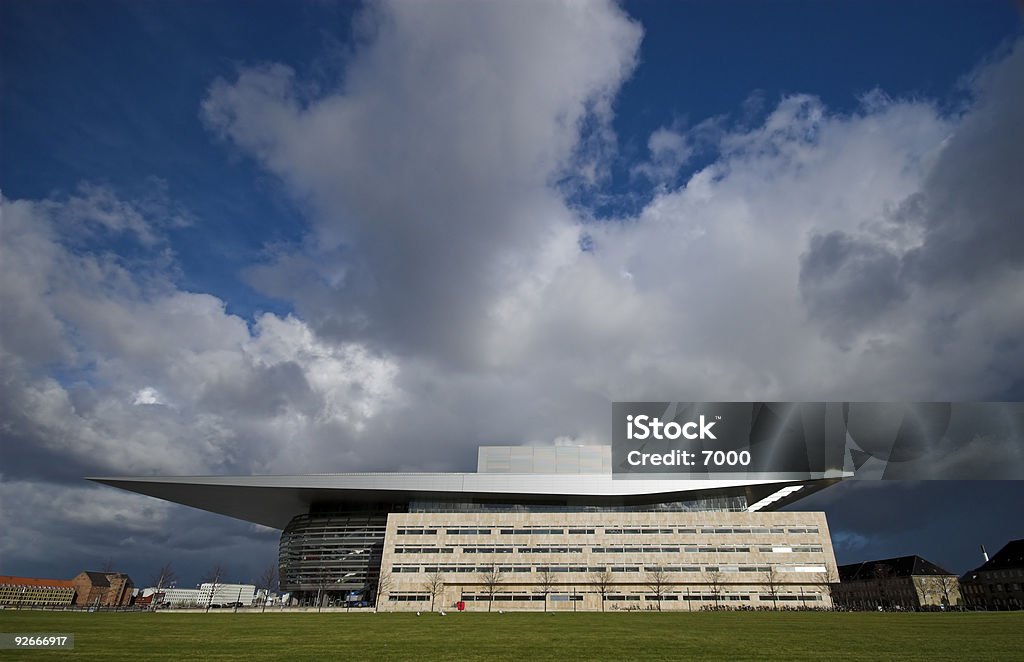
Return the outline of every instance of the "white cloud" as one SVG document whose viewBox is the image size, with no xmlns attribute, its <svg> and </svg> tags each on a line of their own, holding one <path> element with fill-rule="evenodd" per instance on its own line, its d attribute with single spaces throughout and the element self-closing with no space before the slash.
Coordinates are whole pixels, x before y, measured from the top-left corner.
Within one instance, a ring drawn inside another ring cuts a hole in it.
<svg viewBox="0 0 1024 662">
<path fill-rule="evenodd" d="M 122 268 L 116 256 L 72 250 L 57 230 L 62 224 L 98 222 L 73 201 L 2 201 L 4 244 L 0 246 L 1 308 L 15 311 L 0 337 L 5 447 L 29 446 L 93 473 L 181 473 L 226 470 L 254 471 L 316 463 L 287 442 L 301 445 L 320 428 L 339 432 L 332 442 L 343 447 L 355 443 L 359 428 L 394 396 L 395 365 L 390 361 L 353 343 L 324 345 L 297 318 L 262 315 L 251 331 L 242 319 L 225 313 L 223 302 L 210 295 L 178 290 L 166 277 L 139 277 Z M 102 220 L 105 227 L 132 233 L 130 219 L 148 222 L 130 203 L 111 201 L 110 208 L 131 218 Z M 59 379 L 49 373 L 59 365 Z"/>
<path fill-rule="evenodd" d="M 456 362 L 479 360 L 481 347 L 469 341 L 485 318 L 491 296 L 513 285 L 520 266 L 530 268 L 531 254 L 574 222 L 552 181 L 567 175 L 595 181 L 594 157 L 607 152 L 612 98 L 634 66 L 641 30 L 610 2 L 565 3 L 385 3 L 370 9 L 363 22 L 372 37 L 350 64 L 343 88 L 310 100 L 292 70 L 282 65 L 243 69 L 235 82 L 216 80 L 203 104 L 202 117 L 213 130 L 280 176 L 314 213 L 308 260 L 285 254 L 274 268 L 255 270 L 253 280 L 275 294 L 296 298 L 301 314 L 320 334 L 334 338 L 366 338 L 442 355 Z"/>
</svg>

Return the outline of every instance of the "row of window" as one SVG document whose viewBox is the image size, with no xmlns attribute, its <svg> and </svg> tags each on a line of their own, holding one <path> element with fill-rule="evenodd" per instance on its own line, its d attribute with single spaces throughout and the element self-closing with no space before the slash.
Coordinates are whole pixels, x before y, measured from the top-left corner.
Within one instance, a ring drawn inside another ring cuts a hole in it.
<svg viewBox="0 0 1024 662">
<path fill-rule="evenodd" d="M 611 601 L 676 601 L 738 602 L 751 600 L 754 595 L 730 593 L 691 593 L 685 594 L 670 593 L 661 595 L 653 594 L 606 594 L 604 600 Z M 547 598 L 554 602 L 583 601 L 583 595 L 573 594 L 552 594 L 548 595 L 528 593 L 509 593 L 497 592 L 492 595 L 485 593 L 471 593 L 462 595 L 461 600 L 467 602 L 488 602 L 543 601 Z M 769 594 L 757 594 L 756 596 L 760 602 L 814 602 L 822 599 L 818 593 L 796 594 L 779 594 L 773 596 Z M 391 602 L 428 602 L 431 598 L 430 593 L 393 593 L 388 596 Z"/>
<path fill-rule="evenodd" d="M 610 566 L 557 565 L 541 566 L 501 565 L 440 565 L 430 566 L 408 565 L 397 565 L 392 568 L 393 573 L 484 573 L 494 571 L 506 573 L 550 572 L 555 573 L 592 573 L 609 571 L 614 572 L 655 572 L 677 573 L 700 572 L 745 573 L 766 573 L 771 571 L 771 566 L 675 566 Z M 806 572 L 825 573 L 825 566 L 790 566 L 780 565 L 775 568 L 782 572 Z"/>
<path fill-rule="evenodd" d="M 820 553 L 824 549 L 819 545 L 782 547 L 762 546 L 754 548 L 743 546 L 655 546 L 633 547 L 591 547 L 591 553 L 609 554 L 622 553 L 748 553 L 755 551 L 762 553 Z M 584 548 L 571 546 L 517 547 L 510 545 L 496 545 L 492 546 L 464 546 L 460 548 L 463 554 L 532 554 L 583 553 Z M 395 554 L 450 554 L 455 552 L 453 547 L 402 546 L 395 548 Z"/>
<path fill-rule="evenodd" d="M 597 534 L 598 529 L 590 528 L 518 527 L 520 528 L 499 528 L 499 534 L 504 535 L 583 535 Z M 637 528 L 604 528 L 604 533 L 610 535 L 633 535 L 656 534 L 698 534 L 698 528 L 661 528 L 639 527 Z M 743 528 L 716 527 L 699 529 L 700 534 L 785 534 L 787 529 L 782 528 Z M 453 527 L 444 529 L 445 535 L 492 535 L 494 527 Z M 403 527 L 397 529 L 397 535 L 437 535 L 440 530 L 435 528 L 417 527 Z M 816 527 L 788 528 L 790 534 L 817 534 L 820 530 Z"/>
</svg>

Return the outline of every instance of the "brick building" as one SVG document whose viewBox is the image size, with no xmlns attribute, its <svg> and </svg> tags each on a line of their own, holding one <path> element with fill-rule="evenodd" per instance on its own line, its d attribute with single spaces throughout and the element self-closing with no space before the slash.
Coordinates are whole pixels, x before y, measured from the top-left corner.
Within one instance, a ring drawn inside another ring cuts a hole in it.
<svg viewBox="0 0 1024 662">
<path fill-rule="evenodd" d="M 131 603 L 134 587 L 133 583 L 129 576 L 122 573 L 110 572 L 83 571 L 71 580 L 76 592 L 74 604 L 78 606 L 105 606 L 110 607 L 127 606 Z"/>
</svg>

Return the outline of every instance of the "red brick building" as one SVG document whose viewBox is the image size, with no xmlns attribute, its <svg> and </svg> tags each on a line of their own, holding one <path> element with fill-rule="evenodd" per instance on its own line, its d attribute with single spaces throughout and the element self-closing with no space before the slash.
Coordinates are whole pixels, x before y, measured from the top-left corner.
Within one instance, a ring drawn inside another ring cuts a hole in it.
<svg viewBox="0 0 1024 662">
<path fill-rule="evenodd" d="M 130 577 L 122 573 L 107 572 L 83 571 L 71 580 L 76 592 L 75 606 L 105 606 L 109 607 L 128 606 L 131 602 L 134 586 Z"/>
</svg>

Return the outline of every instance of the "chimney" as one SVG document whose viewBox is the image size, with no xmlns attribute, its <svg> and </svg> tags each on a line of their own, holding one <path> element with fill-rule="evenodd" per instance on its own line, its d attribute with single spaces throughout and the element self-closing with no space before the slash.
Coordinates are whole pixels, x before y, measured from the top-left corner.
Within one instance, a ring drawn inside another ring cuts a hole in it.
<svg viewBox="0 0 1024 662">
<path fill-rule="evenodd" d="M 984 545 L 982 544 L 980 547 L 984 561 L 987 563 L 989 560 L 989 556 L 986 550 Z"/>
</svg>

